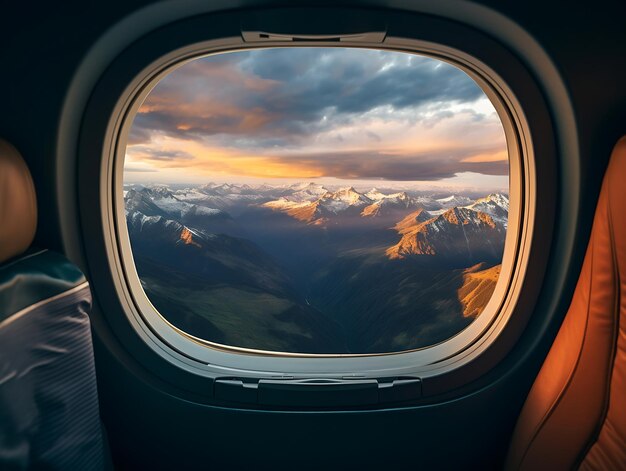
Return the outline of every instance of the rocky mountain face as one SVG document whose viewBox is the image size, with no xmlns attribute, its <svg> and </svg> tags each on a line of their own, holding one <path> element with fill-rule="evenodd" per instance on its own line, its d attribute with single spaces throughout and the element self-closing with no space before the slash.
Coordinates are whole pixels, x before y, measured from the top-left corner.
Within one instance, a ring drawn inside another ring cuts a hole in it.
<svg viewBox="0 0 626 471">
<path fill-rule="evenodd" d="M 403 220 L 396 226 L 398 233 L 402 236 L 399 242 L 385 251 L 389 259 L 400 259 L 412 256 L 436 256 L 468 263 L 476 263 L 486 260 L 497 260 L 501 255 L 503 250 L 506 231 L 504 226 L 486 213 L 467 208 L 454 207 L 437 216 L 424 220 L 425 212 L 420 212 L 413 222 Z"/>
<path fill-rule="evenodd" d="M 467 207 L 467 208 L 487 214 L 500 224 L 506 229 L 508 224 L 509 203 L 509 199 L 506 195 L 498 194 L 491 194 L 483 198 L 478 199 Z"/>
</svg>

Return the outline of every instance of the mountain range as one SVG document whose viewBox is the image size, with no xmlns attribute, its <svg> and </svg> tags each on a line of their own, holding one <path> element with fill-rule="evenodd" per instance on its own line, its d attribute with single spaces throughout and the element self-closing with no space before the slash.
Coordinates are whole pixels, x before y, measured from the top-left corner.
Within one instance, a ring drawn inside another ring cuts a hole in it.
<svg viewBox="0 0 626 471">
<path fill-rule="evenodd" d="M 463 194 L 445 195 L 408 190 L 392 191 L 382 189 L 358 190 L 353 186 L 334 188 L 310 182 L 285 185 L 210 184 L 180 189 L 159 185 L 125 185 L 126 217 L 135 263 L 146 294 L 167 320 L 193 335 L 224 344 L 257 349 L 309 353 L 373 353 L 418 348 L 444 340 L 468 325 L 483 310 L 497 282 L 506 232 L 509 204 L 508 196 L 499 192 L 475 199 Z"/>
</svg>

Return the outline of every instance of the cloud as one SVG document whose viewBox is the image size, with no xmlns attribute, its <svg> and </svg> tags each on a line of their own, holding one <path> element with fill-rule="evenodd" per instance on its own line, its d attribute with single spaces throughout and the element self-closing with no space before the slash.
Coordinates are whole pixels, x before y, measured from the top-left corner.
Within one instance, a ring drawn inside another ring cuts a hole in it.
<svg viewBox="0 0 626 471">
<path fill-rule="evenodd" d="M 151 140 L 151 136 L 154 131 L 154 129 L 149 128 L 136 125 L 133 125 L 130 132 L 127 143 L 128 146 L 143 144 L 148 144 Z"/>
<path fill-rule="evenodd" d="M 452 103 L 471 103 L 483 97 L 483 93 L 473 80 L 457 68 L 437 60 L 409 54 L 384 51 L 331 48 L 279 48 L 216 55 L 194 61 L 177 69 L 161 81 L 147 98 L 135 120 L 131 134 L 131 144 L 144 142 L 147 135 L 157 133 L 192 139 L 218 138 L 219 142 L 237 147 L 265 147 L 296 145 L 305 139 L 340 125 L 361 120 L 364 113 L 375 113 L 377 117 L 394 121 L 398 110 L 411 110 L 410 119 L 415 122 L 426 118 L 422 111 L 427 111 L 433 124 L 451 115 L 445 109 Z M 432 118 L 433 108 L 442 110 L 436 117 Z M 233 137 L 247 137 L 233 142 Z"/>
<path fill-rule="evenodd" d="M 241 61 L 241 69 L 263 79 L 288 83 L 290 87 L 275 87 L 273 96 L 259 95 L 247 97 L 253 102 L 261 102 L 267 106 L 287 112 L 296 111 L 297 116 L 309 116 L 318 117 L 323 110 L 332 109 L 339 113 L 362 113 L 380 106 L 391 106 L 396 109 L 418 106 L 436 101 L 453 101 L 470 102 L 484 96 L 475 82 L 459 69 L 441 61 L 411 54 L 371 50 L 347 49 L 302 49 L 280 48 L 265 50 L 260 53 L 250 54 Z M 250 104 L 244 99 L 243 104 Z"/>
<path fill-rule="evenodd" d="M 379 151 L 367 152 L 348 152 L 281 156 L 275 159 L 267 158 L 268 162 L 279 162 L 286 163 L 302 172 L 307 170 L 319 177 L 333 177 L 345 179 L 379 179 L 399 181 L 408 181 L 412 180 L 431 181 L 454 177 L 457 173 L 468 172 L 480 173 L 487 175 L 508 175 L 509 169 L 508 161 L 475 161 L 471 159 L 483 153 L 484 149 L 479 148 L 465 149 L 445 150 L 406 154 L 387 154 Z"/>
<path fill-rule="evenodd" d="M 124 168 L 124 172 L 135 173 L 153 173 L 158 171 L 159 170 L 149 168 L 145 168 L 130 166 L 126 165 Z"/>
<path fill-rule="evenodd" d="M 192 160 L 196 158 L 188 152 L 177 150 L 174 151 L 146 146 L 132 146 L 129 153 L 134 160 L 141 160 L 167 162 L 186 160 Z"/>
<path fill-rule="evenodd" d="M 502 126 L 490 102 L 472 79 L 459 69 L 442 61 L 405 53 L 345 48 L 278 48 L 221 54 L 189 62 L 170 73 L 154 89 L 141 106 L 132 126 L 127 150 L 128 164 L 140 163 L 165 172 L 169 169 L 204 174 L 291 178 L 336 177 L 346 179 L 373 179 L 433 181 L 447 179 L 464 172 L 497 176 L 508 175 L 508 158 Z"/>
<path fill-rule="evenodd" d="M 366 130 L 365 133 L 369 138 L 375 141 L 379 142 L 382 140 L 380 136 L 377 134 L 375 132 Z"/>
<path fill-rule="evenodd" d="M 478 163 L 495 162 L 499 162 L 508 161 L 508 153 L 506 149 L 500 149 L 498 148 L 493 150 L 470 156 L 462 159 L 461 162 L 466 163 Z"/>
</svg>

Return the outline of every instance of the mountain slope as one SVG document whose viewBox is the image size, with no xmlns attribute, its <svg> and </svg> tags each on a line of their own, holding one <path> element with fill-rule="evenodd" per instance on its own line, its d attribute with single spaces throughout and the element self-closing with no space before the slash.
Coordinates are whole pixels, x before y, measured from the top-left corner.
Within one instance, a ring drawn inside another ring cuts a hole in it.
<svg viewBox="0 0 626 471">
<path fill-rule="evenodd" d="M 463 273 L 463 285 L 458 289 L 457 294 L 463 308 L 463 316 L 474 318 L 481 314 L 492 295 L 499 277 L 501 269 L 501 265 L 497 265 L 490 268 L 485 268 L 485 264 L 481 263 L 466 269 Z"/>
<path fill-rule="evenodd" d="M 247 240 L 220 234 L 213 234 L 186 226 L 176 221 L 158 216 L 146 216 L 136 211 L 127 216 L 131 245 L 135 254 L 150 258 L 162 264 L 182 268 L 191 275 L 203 276 L 210 280 L 248 284 L 255 287 L 281 293 L 288 280 L 275 263 L 257 247 Z"/>
<path fill-rule="evenodd" d="M 495 222 L 492 217 L 484 213 L 465 208 L 454 207 L 439 215 L 425 221 L 416 220 L 412 223 L 403 220 L 397 228 L 398 232 L 402 236 L 399 242 L 386 250 L 386 255 L 391 259 L 399 259 L 419 255 L 439 256 L 460 261 L 464 263 L 475 263 L 487 260 L 496 260 L 501 257 L 506 231 L 502 225 Z"/>
<path fill-rule="evenodd" d="M 419 348 L 445 340 L 467 326 L 482 312 L 495 288 L 498 279 L 508 216 L 508 197 L 496 193 L 476 200 L 457 195 L 436 199 L 443 194 L 412 190 L 373 189 L 365 193 L 350 186 L 337 190 L 311 182 L 275 185 L 212 184 L 181 190 L 160 186 L 127 185 L 125 193 L 128 225 L 134 257 L 143 288 L 156 308 L 172 323 L 190 334 L 219 343 L 255 349 L 309 353 L 377 353 Z M 230 223 L 245 229 L 245 237 L 224 230 Z M 217 203 L 229 208 L 228 213 L 218 208 Z"/>
<path fill-rule="evenodd" d="M 406 192 L 401 192 L 393 194 L 384 195 L 376 200 L 375 202 L 365 207 L 361 212 L 361 216 L 366 217 L 381 217 L 389 214 L 393 214 L 406 210 L 414 205 L 414 201 L 408 196 Z"/>
<path fill-rule="evenodd" d="M 394 228 L 399 234 L 404 234 L 410 231 L 418 225 L 432 219 L 432 215 L 427 211 L 421 208 L 406 216 L 395 225 Z"/>
<path fill-rule="evenodd" d="M 355 252 L 341 256 L 326 268 L 319 271 L 311 289 L 310 300 L 312 305 L 336 320 L 344 327 L 350 351 L 364 353 L 390 352 L 423 347 L 436 344 L 453 336 L 471 323 L 491 297 L 499 268 L 483 264 L 470 268 L 452 269 L 424 264 L 415 259 L 390 260 L 382 256 L 366 255 Z"/>
<path fill-rule="evenodd" d="M 240 347 L 309 353 L 346 352 L 340 328 L 322 314 L 306 304 L 292 285 L 290 279 L 271 257 L 250 241 L 221 234 L 213 234 L 190 227 L 162 216 L 146 216 L 138 211 L 128 212 L 127 222 L 135 264 L 143 287 L 150 300 L 167 320 L 192 335 L 216 342 Z"/>
</svg>

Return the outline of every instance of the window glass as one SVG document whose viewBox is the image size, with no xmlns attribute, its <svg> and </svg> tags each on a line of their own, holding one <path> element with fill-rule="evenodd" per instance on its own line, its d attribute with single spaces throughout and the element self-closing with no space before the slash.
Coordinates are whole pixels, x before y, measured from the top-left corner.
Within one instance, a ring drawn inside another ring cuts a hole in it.
<svg viewBox="0 0 626 471">
<path fill-rule="evenodd" d="M 402 351 L 430 346 L 454 336 L 480 316 L 492 295 L 500 273 L 509 209 L 509 162 L 503 126 L 489 98 L 465 72 L 445 62 L 420 55 L 379 50 L 319 47 L 262 49 L 224 53 L 196 59 L 176 68 L 156 85 L 134 116 L 126 149 L 123 192 L 133 259 L 145 294 L 161 315 L 176 327 L 200 339 L 228 346 L 283 352 L 323 354 L 366 354 Z"/>
</svg>

